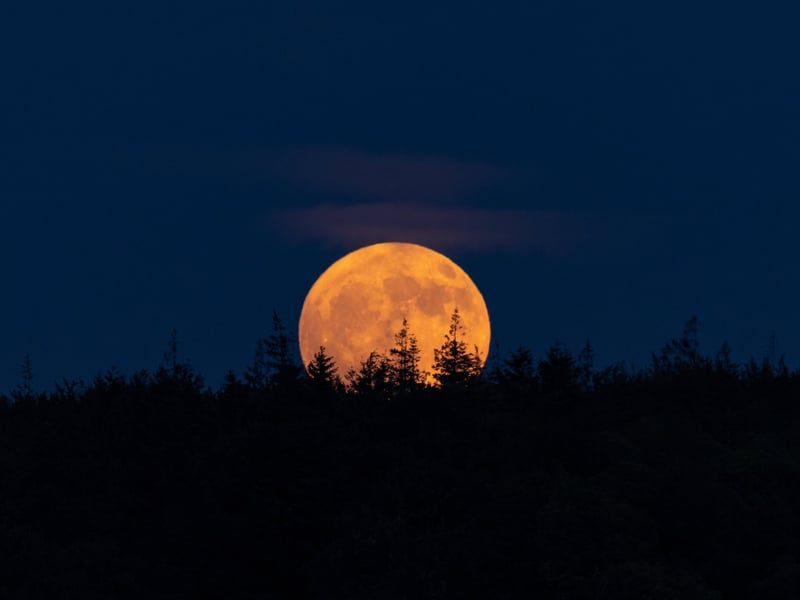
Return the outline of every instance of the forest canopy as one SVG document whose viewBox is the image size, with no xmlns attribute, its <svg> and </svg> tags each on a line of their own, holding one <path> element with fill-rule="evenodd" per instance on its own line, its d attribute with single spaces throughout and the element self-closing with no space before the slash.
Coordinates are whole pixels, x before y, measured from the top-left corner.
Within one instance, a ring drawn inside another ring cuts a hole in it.
<svg viewBox="0 0 800 600">
<path fill-rule="evenodd" d="M 232 597 L 405 598 L 517 597 L 521 593 L 548 598 L 795 598 L 800 590 L 800 443 L 800 374 L 773 354 L 736 365 L 726 345 L 708 356 L 700 350 L 694 318 L 639 371 L 621 365 L 595 369 L 589 341 L 576 355 L 558 342 L 538 353 L 523 347 L 481 369 L 481 360 L 464 342 L 456 314 L 432 365 L 421 365 L 412 323 L 403 322 L 390 352 L 370 354 L 358 368 L 342 374 L 322 347 L 307 370 L 294 361 L 293 340 L 275 314 L 272 332 L 257 343 L 253 359 L 240 376 L 230 370 L 219 390 L 210 389 L 192 365 L 181 358 L 178 335 L 173 332 L 160 366 L 128 375 L 109 369 L 88 382 L 65 380 L 50 391 L 37 391 L 33 360 L 25 358 L 18 386 L 0 399 L 0 598 Z"/>
</svg>

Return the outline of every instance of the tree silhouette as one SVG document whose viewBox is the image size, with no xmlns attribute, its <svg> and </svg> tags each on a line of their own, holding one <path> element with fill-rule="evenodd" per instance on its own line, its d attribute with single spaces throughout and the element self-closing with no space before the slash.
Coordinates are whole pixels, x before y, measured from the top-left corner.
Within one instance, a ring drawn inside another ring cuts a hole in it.
<svg viewBox="0 0 800 600">
<path fill-rule="evenodd" d="M 232 369 L 228 369 L 225 374 L 223 379 L 223 383 L 218 393 L 223 397 L 228 398 L 236 398 L 242 396 L 247 386 L 240 380 Z"/>
<path fill-rule="evenodd" d="M 78 402 L 81 392 L 85 388 L 83 381 L 79 380 L 71 380 L 66 378 L 62 378 L 62 381 L 55 384 L 55 390 L 51 397 L 55 402 L 74 404 Z"/>
<path fill-rule="evenodd" d="M 23 358 L 20 368 L 20 372 L 21 382 L 11 391 L 11 397 L 14 402 L 18 402 L 33 399 L 34 395 L 33 383 L 34 377 L 30 355 L 26 354 Z"/>
<path fill-rule="evenodd" d="M 407 319 L 403 318 L 401 329 L 395 335 L 395 345 L 390 350 L 392 379 L 398 394 L 405 395 L 415 392 L 423 385 L 425 375 L 419 368 L 421 352 L 415 335 L 410 331 Z"/>
<path fill-rule="evenodd" d="M 594 371 L 589 345 L 575 358 L 557 342 L 537 361 L 522 347 L 500 362 L 497 380 L 473 387 L 424 388 L 409 397 L 425 401 L 359 402 L 363 398 L 394 398 L 396 354 L 370 354 L 342 392 L 333 360 L 322 346 L 309 365 L 310 379 L 294 386 L 287 402 L 256 394 L 230 370 L 216 392 L 196 386 L 191 368 L 182 361 L 174 331 L 157 372 L 139 371 L 128 377 L 112 367 L 85 385 L 65 379 L 51 392 L 35 392 L 29 357 L 24 362 L 18 392 L 32 401 L 10 403 L 0 394 L 0 598 L 212 597 L 470 597 L 513 598 L 525 592 L 536 597 L 606 598 L 797 598 L 800 583 L 797 549 L 800 545 L 800 450 L 796 441 L 800 414 L 800 370 L 789 371 L 771 350 L 740 369 L 725 343 L 713 360 L 699 355 L 695 323 L 668 344 L 664 370 L 616 366 Z M 457 318 L 438 358 L 466 350 Z"/>
<path fill-rule="evenodd" d="M 461 338 L 464 330 L 457 307 L 452 314 L 448 333 L 444 335 L 445 341 L 439 349 L 434 349 L 434 355 L 433 376 L 443 388 L 467 387 L 481 375 L 481 362 L 476 346 L 474 353 L 468 351 L 466 344 Z"/>
<path fill-rule="evenodd" d="M 293 358 L 291 348 L 294 340 L 287 332 L 277 312 L 273 310 L 272 325 L 272 332 L 265 338 L 260 339 L 257 344 L 253 363 L 247 367 L 244 376 L 246 384 L 255 390 L 263 390 L 269 388 L 290 389 L 292 385 L 296 383 L 302 372 L 302 367 L 296 363 Z"/>
<path fill-rule="evenodd" d="M 171 331 L 167 349 L 165 352 L 162 363 L 167 369 L 171 370 L 173 374 L 177 372 L 179 362 L 178 359 L 178 337 L 177 330 L 173 328 Z"/>
<path fill-rule="evenodd" d="M 178 338 L 177 329 L 172 329 L 167 348 L 160 363 L 153 376 L 155 383 L 174 390 L 199 392 L 203 388 L 204 382 L 203 377 L 187 362 L 180 362 L 178 354 Z"/>
<path fill-rule="evenodd" d="M 699 325 L 697 317 L 693 315 L 684 325 L 683 333 L 681 337 L 672 340 L 662 348 L 660 355 L 652 355 L 653 370 L 657 373 L 666 374 L 674 374 L 704 366 L 708 362 L 701 359 L 698 350 L 699 346 L 698 337 Z"/>
<path fill-rule="evenodd" d="M 536 375 L 533 362 L 533 357 L 531 351 L 526 348 L 521 347 L 511 353 L 509 357 L 503 360 L 499 370 L 498 378 L 500 383 L 521 387 L 531 386 L 536 381 Z"/>
<path fill-rule="evenodd" d="M 263 338 L 258 340 L 256 347 L 253 363 L 246 368 L 244 375 L 244 382 L 252 389 L 259 390 L 263 390 L 267 388 L 270 380 L 269 375 L 269 368 L 267 354 L 267 341 Z"/>
<path fill-rule="evenodd" d="M 776 336 L 774 330 L 770 334 L 766 352 L 760 362 L 755 357 L 751 357 L 742 369 L 742 373 L 745 379 L 752 382 L 756 381 L 787 380 L 790 376 L 790 371 L 786 363 L 785 356 L 783 353 L 776 359 Z"/>
<path fill-rule="evenodd" d="M 378 399 L 385 399 L 389 397 L 394 386 L 392 368 L 387 358 L 378 352 L 371 352 L 367 359 L 361 362 L 359 370 L 350 369 L 346 375 L 346 379 L 348 383 L 348 391 L 360 397 L 372 397 Z"/>
<path fill-rule="evenodd" d="M 288 389 L 296 383 L 302 372 L 302 367 L 295 362 L 291 348 L 296 344 L 296 339 L 288 334 L 277 312 L 273 310 L 273 330 L 266 340 L 265 350 L 267 367 L 270 369 L 269 380 L 273 387 Z"/>
<path fill-rule="evenodd" d="M 774 330 L 770 332 L 767 351 L 764 361 L 775 378 L 784 378 L 788 377 L 789 371 L 785 361 L 785 356 L 782 352 L 776 359 L 776 334 Z"/>
<path fill-rule="evenodd" d="M 723 374 L 731 378 L 736 377 L 739 371 L 739 367 L 733 360 L 731 356 L 731 350 L 727 341 L 724 341 L 716 355 L 714 363 L 714 370 L 719 374 Z"/>
<path fill-rule="evenodd" d="M 538 367 L 539 378 L 544 392 L 562 392 L 574 388 L 578 383 L 580 375 L 579 367 L 571 353 L 557 341 L 546 350 L 544 359 L 539 362 Z"/>
<path fill-rule="evenodd" d="M 338 369 L 333 358 L 326 354 L 325 347 L 320 345 L 319 350 L 314 354 L 312 360 L 308 363 L 307 370 L 309 379 L 313 387 L 324 392 L 335 392 L 340 391 L 342 385 L 338 375 Z"/>
</svg>

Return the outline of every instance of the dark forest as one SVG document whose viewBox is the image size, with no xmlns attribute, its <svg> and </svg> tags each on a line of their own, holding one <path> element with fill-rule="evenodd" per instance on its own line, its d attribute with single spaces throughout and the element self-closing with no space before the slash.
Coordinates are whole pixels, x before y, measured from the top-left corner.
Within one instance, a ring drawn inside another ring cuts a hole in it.
<svg viewBox="0 0 800 600">
<path fill-rule="evenodd" d="M 792 599 L 800 596 L 800 376 L 771 351 L 742 365 L 734 363 L 726 346 L 708 355 L 698 348 L 698 321 L 694 318 L 642 368 L 593 366 L 591 344 L 575 353 L 557 343 L 538 352 L 523 347 L 486 365 L 465 345 L 457 312 L 432 365 L 420 365 L 413 324 L 404 323 L 387 355 L 372 353 L 357 371 L 341 373 L 322 347 L 306 370 L 295 359 L 295 344 L 276 314 L 272 333 L 257 343 L 254 360 L 238 375 L 232 371 L 215 391 L 179 352 L 177 333 L 171 336 L 161 365 L 126 376 L 111 368 L 88 382 L 65 380 L 49 392 L 36 390 L 35 361 L 24 360 L 19 385 L 0 399 L 0 598 L 406 598 L 745 599 Z"/>
</svg>

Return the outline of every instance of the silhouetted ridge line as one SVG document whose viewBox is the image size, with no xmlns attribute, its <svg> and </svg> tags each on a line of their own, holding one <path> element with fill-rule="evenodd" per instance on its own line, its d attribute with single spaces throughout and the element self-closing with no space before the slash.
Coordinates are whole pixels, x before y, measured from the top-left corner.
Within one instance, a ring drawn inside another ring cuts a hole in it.
<svg viewBox="0 0 800 600">
<path fill-rule="evenodd" d="M 701 354 L 693 322 L 643 369 L 593 368 L 591 343 L 576 356 L 556 342 L 539 357 L 521 347 L 490 370 L 437 387 L 424 385 L 407 322 L 396 338 L 398 352 L 371 357 L 342 385 L 333 360 L 321 350 L 308 377 L 289 358 L 278 319 L 244 380 L 231 371 L 218 391 L 210 390 L 190 365 L 179 359 L 177 337 L 173 332 L 164 361 L 156 369 L 125 376 L 112 368 L 87 383 L 64 381 L 51 392 L 36 392 L 30 380 L 0 402 L 0 591 L 2 598 L 251 597 L 300 595 L 311 598 L 520 596 L 587 598 L 604 589 L 608 597 L 718 598 L 791 597 L 797 589 L 800 506 L 800 375 L 770 353 L 764 360 L 735 365 L 726 344 L 711 358 Z M 451 330 L 446 345 L 460 338 Z M 22 373 L 34 373 L 29 359 Z"/>
</svg>

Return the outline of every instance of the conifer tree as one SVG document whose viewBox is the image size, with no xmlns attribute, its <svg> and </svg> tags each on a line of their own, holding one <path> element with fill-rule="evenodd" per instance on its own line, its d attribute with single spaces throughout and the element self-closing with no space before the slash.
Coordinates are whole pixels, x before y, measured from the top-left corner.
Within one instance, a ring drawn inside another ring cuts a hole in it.
<svg viewBox="0 0 800 600">
<path fill-rule="evenodd" d="M 434 350 L 433 376 L 442 387 L 467 387 L 479 377 L 481 372 L 481 362 L 476 346 L 474 353 L 467 350 L 466 343 L 461 339 L 464 330 L 457 307 L 451 316 L 451 322 L 443 344 L 440 348 Z"/>
<path fill-rule="evenodd" d="M 288 334 L 277 312 L 273 310 L 272 331 L 268 337 L 260 339 L 257 344 L 253 363 L 245 370 L 244 379 L 248 386 L 254 389 L 261 390 L 273 387 L 289 386 L 298 380 L 303 368 L 295 362 L 291 354 L 291 350 L 293 339 Z"/>
<path fill-rule="evenodd" d="M 391 362 L 391 371 L 393 382 L 399 394 L 408 394 L 422 387 L 424 374 L 420 370 L 419 365 L 421 352 L 415 335 L 410 331 L 407 319 L 403 318 L 401 329 L 395 335 L 395 345 L 390 350 Z"/>
<path fill-rule="evenodd" d="M 672 340 L 666 344 L 659 355 L 652 355 L 653 370 L 657 373 L 677 373 L 710 364 L 707 360 L 701 358 L 698 350 L 699 346 L 698 337 L 699 326 L 697 317 L 693 315 L 684 325 L 682 337 Z"/>
<path fill-rule="evenodd" d="M 273 311 L 273 330 L 264 343 L 263 350 L 266 366 L 269 370 L 269 382 L 274 386 L 288 386 L 297 381 L 301 373 L 302 368 L 292 358 L 291 349 L 294 339 L 288 335 L 277 311 Z"/>
<path fill-rule="evenodd" d="M 169 385 L 178 387 L 185 390 L 200 391 L 203 386 L 203 377 L 195 371 L 193 367 L 188 363 L 179 361 L 178 354 L 178 337 L 177 330 L 173 329 L 170 334 L 167 349 L 164 354 L 161 363 L 157 369 L 154 376 L 156 383 Z"/>
<path fill-rule="evenodd" d="M 231 368 L 225 373 L 222 385 L 219 392 L 220 396 L 226 398 L 236 398 L 240 396 L 245 386 L 243 382 L 239 380 L 235 373 Z"/>
<path fill-rule="evenodd" d="M 21 400 L 27 400 L 32 399 L 34 395 L 33 384 L 34 377 L 30 355 L 26 353 L 20 366 L 20 372 L 21 380 L 11 393 L 11 397 L 14 402 L 18 402 Z"/>
<path fill-rule="evenodd" d="M 258 340 L 255 352 L 253 363 L 246 368 L 244 375 L 245 382 L 250 389 L 261 390 L 268 388 L 269 378 L 269 369 L 267 355 L 267 342 L 264 338 Z"/>
<path fill-rule="evenodd" d="M 529 349 L 521 347 L 512 353 L 508 358 L 504 359 L 499 369 L 499 380 L 502 384 L 525 385 L 533 383 L 536 377 L 533 362 L 533 356 Z"/>
<path fill-rule="evenodd" d="M 391 365 L 385 356 L 377 352 L 371 352 L 367 359 L 361 362 L 359 370 L 350 369 L 346 375 L 350 392 L 362 397 L 375 396 L 386 399 L 390 394 L 390 389 L 393 384 Z"/>
<path fill-rule="evenodd" d="M 312 384 L 319 389 L 332 392 L 340 390 L 341 382 L 338 376 L 338 369 L 333 358 L 326 354 L 325 347 L 321 345 L 319 349 L 314 355 L 312 360 L 308 363 L 307 370 L 309 378 Z"/>
<path fill-rule="evenodd" d="M 173 328 L 171 331 L 167 350 L 164 355 L 163 364 L 170 369 L 173 375 L 177 373 L 178 367 L 178 341 L 177 330 Z"/>
<path fill-rule="evenodd" d="M 719 374 L 723 374 L 732 377 L 736 377 L 739 371 L 739 366 L 732 360 L 730 346 L 727 341 L 724 341 L 716 355 L 714 363 L 714 370 Z"/>
<path fill-rule="evenodd" d="M 86 388 L 82 380 L 72 380 L 64 377 L 61 382 L 57 382 L 55 385 L 55 391 L 51 396 L 51 398 L 59 402 L 66 403 L 76 403 L 82 392 Z"/>
<path fill-rule="evenodd" d="M 579 382 L 579 369 L 573 355 L 557 341 L 545 351 L 545 358 L 538 363 L 538 370 L 542 389 L 547 392 L 568 390 Z"/>
</svg>

